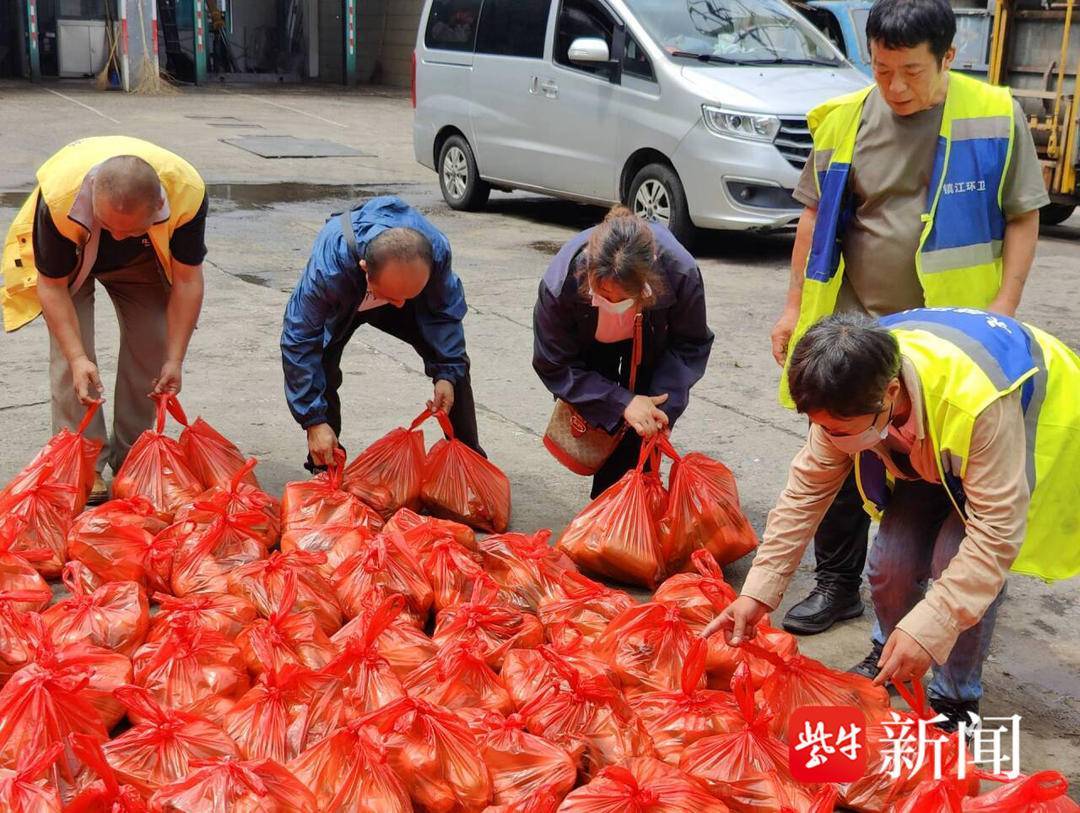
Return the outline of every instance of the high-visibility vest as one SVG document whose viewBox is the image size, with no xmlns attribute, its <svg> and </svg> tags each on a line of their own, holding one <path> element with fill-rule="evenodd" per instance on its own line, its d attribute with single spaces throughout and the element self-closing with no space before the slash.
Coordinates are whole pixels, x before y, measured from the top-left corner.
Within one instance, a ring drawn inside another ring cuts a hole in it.
<svg viewBox="0 0 1080 813">
<path fill-rule="evenodd" d="M 915 366 L 922 390 L 926 423 L 940 477 L 958 513 L 965 515 L 963 483 L 969 461 L 972 434 L 976 419 L 993 402 L 1019 389 L 1026 433 L 1026 471 L 1031 494 L 1025 539 L 1011 570 L 1051 581 L 1080 575 L 1080 357 L 1059 340 L 1041 330 L 1000 315 L 972 309 L 914 309 L 879 320 L 898 340 L 901 354 Z M 866 506 L 887 512 L 888 489 L 882 461 L 872 450 L 856 456 L 856 475 Z"/>
<path fill-rule="evenodd" d="M 197 171 L 184 159 L 147 141 L 123 136 L 107 136 L 83 139 L 67 145 L 46 161 L 37 172 L 38 185 L 23 204 L 8 231 L 0 264 L 3 276 L 2 305 L 5 331 L 14 331 L 35 319 L 42 312 L 36 290 L 38 274 L 33 252 L 33 227 L 39 193 L 43 197 L 59 233 L 82 248 L 91 236 L 87 227 L 67 217 L 89 171 L 106 160 L 115 156 L 132 155 L 147 161 L 156 171 L 168 198 L 170 213 L 168 219 L 149 228 L 147 234 L 167 278 L 171 281 L 171 254 L 169 243 L 174 230 L 196 217 L 204 197 L 205 185 Z"/>
<path fill-rule="evenodd" d="M 1002 274 L 1002 247 L 1006 221 L 1001 205 L 1004 177 L 1013 153 L 1014 106 L 1009 89 L 990 85 L 955 72 L 950 75 L 919 245 L 914 260 L 926 307 L 954 307 L 987 308 L 1000 289 Z M 790 341 L 788 359 L 799 339 L 811 325 L 834 312 L 844 273 L 842 246 L 845 229 L 854 213 L 855 202 L 849 187 L 849 177 L 863 105 L 874 86 L 832 100 L 810 111 L 808 121 L 814 140 L 815 178 L 820 196 L 813 236 L 805 271 L 799 320 Z M 780 382 L 780 400 L 786 407 L 795 407 L 787 388 L 787 366 Z"/>
</svg>

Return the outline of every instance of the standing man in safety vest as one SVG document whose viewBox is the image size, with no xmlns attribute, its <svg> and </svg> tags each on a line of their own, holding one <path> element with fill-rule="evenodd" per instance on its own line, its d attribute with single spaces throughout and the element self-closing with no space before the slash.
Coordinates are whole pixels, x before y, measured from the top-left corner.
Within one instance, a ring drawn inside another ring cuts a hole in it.
<svg viewBox="0 0 1080 813">
<path fill-rule="evenodd" d="M 119 136 L 86 138 L 64 147 L 43 164 L 37 172 L 38 185 L 25 202 L 9 229 L 2 256 L 4 329 L 14 331 L 44 313 L 50 336 L 50 377 L 53 431 L 78 426 L 87 405 L 104 394 L 95 354 L 94 291 L 99 283 L 113 301 L 120 329 L 112 436 L 108 438 L 102 411 L 96 412 L 86 436 L 104 441 L 90 502 L 106 500 L 107 490 L 101 475 L 106 463 L 117 472 L 135 439 L 154 422 L 155 406 L 148 394 L 180 391 L 183 361 L 202 306 L 204 243 L 207 202 L 204 182 L 194 168 L 181 157 L 143 140 Z"/>
<path fill-rule="evenodd" d="M 1038 234 L 1038 209 L 1049 201 L 1025 116 L 1006 90 L 951 72 L 956 17 L 946 0 L 878 0 L 869 13 L 867 33 L 876 85 L 825 103 L 808 114 L 815 147 L 793 196 L 805 205 L 798 227 L 792 257 L 792 275 L 785 309 L 772 332 L 772 354 L 784 366 L 789 350 L 813 323 L 837 311 L 882 316 L 925 305 L 984 308 L 1006 315 L 1015 314 L 1033 260 Z M 861 616 L 860 588 L 869 528 L 853 478 L 846 481 L 815 537 L 816 585 L 808 597 L 791 608 L 782 623 L 787 630 L 802 634 L 822 633 L 839 620 Z M 781 383 L 781 401 L 791 407 L 784 377 Z M 855 669 L 872 673 L 875 656 Z M 878 649 L 885 642 L 875 630 Z"/>
<path fill-rule="evenodd" d="M 978 713 L 982 670 L 1009 569 L 1053 581 L 1080 575 L 1080 358 L 1057 338 L 1010 318 L 972 309 L 915 309 L 874 322 L 866 315 L 844 314 L 826 318 L 805 332 L 793 351 L 786 377 L 797 409 L 812 422 L 807 442 L 792 463 L 787 486 L 769 516 L 763 540 L 739 597 L 708 630 L 726 629 L 732 644 L 750 636 L 763 615 L 777 606 L 824 511 L 854 468 L 868 505 L 880 516 L 880 529 L 870 553 L 869 580 L 877 617 L 887 637 L 876 682 L 920 680 L 933 660 L 933 678 L 926 692 L 932 708 L 949 719 L 948 729 Z"/>
</svg>

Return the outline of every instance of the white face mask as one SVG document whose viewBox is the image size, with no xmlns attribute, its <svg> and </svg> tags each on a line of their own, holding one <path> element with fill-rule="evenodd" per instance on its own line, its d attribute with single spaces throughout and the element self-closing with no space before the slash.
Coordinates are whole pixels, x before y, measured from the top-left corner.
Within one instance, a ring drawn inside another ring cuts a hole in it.
<svg viewBox="0 0 1080 813">
<path fill-rule="evenodd" d="M 621 315 L 625 313 L 635 306 L 636 302 L 635 298 L 628 298 L 618 302 L 613 302 L 598 294 L 590 290 L 591 296 L 591 304 L 595 307 L 612 314 Z M 647 284 L 641 293 L 644 298 L 651 296 L 651 290 Z"/>
<path fill-rule="evenodd" d="M 889 406 L 889 415 L 881 431 L 876 428 L 877 416 L 881 414 L 880 410 L 875 416 L 874 423 L 865 430 L 857 434 L 841 436 L 826 432 L 835 448 L 846 454 L 854 455 L 872 448 L 885 440 L 888 436 L 890 422 L 892 417 L 893 405 Z"/>
</svg>

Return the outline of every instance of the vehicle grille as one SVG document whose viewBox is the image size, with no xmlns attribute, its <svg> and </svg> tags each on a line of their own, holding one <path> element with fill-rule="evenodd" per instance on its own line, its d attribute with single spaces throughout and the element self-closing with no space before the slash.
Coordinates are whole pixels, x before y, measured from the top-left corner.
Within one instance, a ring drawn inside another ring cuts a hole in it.
<svg viewBox="0 0 1080 813">
<path fill-rule="evenodd" d="M 789 163 L 794 167 L 801 170 L 804 166 L 810 154 L 812 146 L 812 138 L 805 118 L 782 117 L 780 129 L 774 141 L 774 145 Z"/>
</svg>

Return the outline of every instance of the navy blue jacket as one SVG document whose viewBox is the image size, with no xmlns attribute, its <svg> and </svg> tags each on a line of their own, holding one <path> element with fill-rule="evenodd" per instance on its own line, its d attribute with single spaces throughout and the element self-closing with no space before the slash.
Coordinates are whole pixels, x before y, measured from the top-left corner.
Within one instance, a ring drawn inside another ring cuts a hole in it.
<svg viewBox="0 0 1080 813">
<path fill-rule="evenodd" d="M 326 421 L 325 377 L 322 362 L 325 349 L 346 336 L 366 295 L 367 279 L 350 253 L 337 215 L 327 222 L 316 237 L 312 253 L 286 307 L 280 344 L 288 405 L 297 423 L 306 428 Z M 359 253 L 362 257 L 367 243 L 387 228 L 410 227 L 426 235 L 433 247 L 434 266 L 428 284 L 413 302 L 419 331 L 434 351 L 431 358 L 424 358 L 426 374 L 434 380 L 444 379 L 456 384 L 466 374 L 466 354 L 462 320 L 468 311 L 461 282 L 451 269 L 451 251 L 448 239 L 416 210 L 395 196 L 376 197 L 350 214 Z"/>
<path fill-rule="evenodd" d="M 612 432 L 616 430 L 633 395 L 618 381 L 598 371 L 590 356 L 599 348 L 611 348 L 596 341 L 597 311 L 583 295 L 575 271 L 578 257 L 592 232 L 591 228 L 568 241 L 551 263 L 540 284 L 534 312 L 534 368 L 549 391 L 574 406 L 589 423 Z M 643 314 L 643 352 L 635 394 L 669 395 L 667 402 L 660 406 L 673 424 L 687 408 L 690 388 L 704 375 L 714 337 L 707 324 L 703 282 L 695 260 L 664 226 L 652 224 L 659 251 L 656 268 L 662 275 L 668 287 Z"/>
</svg>

